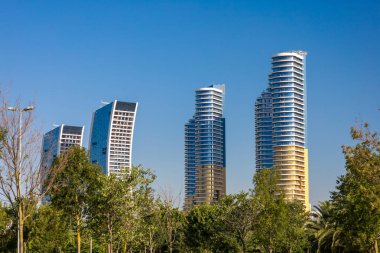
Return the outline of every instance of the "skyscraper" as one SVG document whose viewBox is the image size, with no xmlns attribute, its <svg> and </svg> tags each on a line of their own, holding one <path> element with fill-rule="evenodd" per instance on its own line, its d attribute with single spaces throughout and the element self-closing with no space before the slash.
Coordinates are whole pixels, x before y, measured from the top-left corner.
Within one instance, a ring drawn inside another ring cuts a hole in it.
<svg viewBox="0 0 380 253">
<path fill-rule="evenodd" d="M 185 125 L 185 210 L 195 204 L 217 202 L 226 192 L 226 173 L 225 144 L 225 120 L 223 116 L 223 104 L 225 89 L 224 85 L 211 85 L 208 87 L 197 89 L 195 93 L 195 114 Z"/>
<path fill-rule="evenodd" d="M 43 137 L 43 145 L 41 167 L 41 179 L 45 180 L 48 174 L 50 168 L 55 158 L 61 154 L 67 152 L 71 146 L 82 146 L 83 138 L 84 127 L 63 125 L 63 124 L 46 133 Z"/>
<path fill-rule="evenodd" d="M 89 145 L 90 153 L 90 161 L 93 163 L 98 164 L 102 167 L 104 174 L 110 175 L 112 173 L 119 175 L 122 169 L 130 169 L 132 165 L 132 152 L 133 136 L 136 112 L 138 104 L 136 103 L 124 102 L 116 100 L 95 111 L 93 114 Z"/>
<path fill-rule="evenodd" d="M 278 171 L 279 179 L 278 185 L 282 188 L 287 199 L 295 199 L 303 202 L 308 209 L 309 207 L 308 157 L 306 137 L 306 114 L 306 52 L 302 51 L 289 51 L 276 54 L 272 57 L 272 71 L 269 76 L 269 87 L 257 98 L 255 106 L 256 157 L 256 169 L 259 170 L 263 168 L 273 168 Z"/>
</svg>

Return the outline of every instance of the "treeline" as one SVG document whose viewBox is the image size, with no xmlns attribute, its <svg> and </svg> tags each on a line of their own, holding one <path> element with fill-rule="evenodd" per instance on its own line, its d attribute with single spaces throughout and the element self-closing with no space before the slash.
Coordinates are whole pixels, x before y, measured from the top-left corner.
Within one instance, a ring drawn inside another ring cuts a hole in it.
<svg viewBox="0 0 380 253">
<path fill-rule="evenodd" d="M 307 220 L 307 215 L 301 203 L 285 201 L 284 196 L 273 194 L 280 191 L 276 185 L 276 176 L 273 170 L 268 169 L 256 174 L 254 191 L 227 196 L 215 205 L 205 205 L 197 206 L 185 213 L 175 206 L 176 199 L 169 193 L 165 196 L 155 196 L 151 185 L 155 178 L 151 171 L 138 166 L 129 171 L 123 171 L 119 177 L 114 175 L 106 176 L 97 165 L 91 164 L 86 149 L 73 146 L 67 154 L 60 157 L 54 163 L 49 176 L 45 181 L 49 184 L 54 180 L 45 199 L 47 204 L 36 206 L 32 214 L 26 220 L 24 228 L 24 243 L 26 251 L 37 252 L 88 252 L 91 247 L 92 252 L 215 252 L 282 251 L 301 251 L 308 246 L 304 225 Z M 14 251 L 17 239 L 14 212 L 11 208 L 2 207 L 3 235 L 1 242 L 2 250 Z"/>
<path fill-rule="evenodd" d="M 308 218 L 301 203 L 287 202 L 283 197 L 273 194 L 280 191 L 276 186 L 276 176 L 273 170 L 267 169 L 255 175 L 255 189 L 251 192 L 229 195 L 222 199 L 217 205 L 196 206 L 186 214 L 174 205 L 175 200 L 171 195 L 155 197 L 151 185 L 155 177 L 150 171 L 139 166 L 123 173 L 121 178 L 103 175 L 99 167 L 90 163 L 87 152 L 83 148 L 73 147 L 68 153 L 55 161 L 48 182 L 55 178 L 46 201 L 51 204 L 36 206 L 35 211 L 25 222 L 24 241 L 26 250 L 33 252 L 63 252 L 88 251 L 92 245 L 92 252 L 243 252 L 255 250 L 268 251 L 301 251 L 307 247 L 306 233 L 303 227 Z M 5 233 L 2 242 L 3 250 L 15 248 L 15 230 L 10 228 Z M 3 208 L 4 224 L 12 224 L 12 209 Z"/>
<path fill-rule="evenodd" d="M 380 236 L 380 143 L 378 135 L 370 132 L 366 123 L 361 129 L 353 128 L 351 134 L 357 145 L 343 147 L 346 164 L 346 174 L 338 178 L 336 189 L 331 195 L 330 200 L 320 203 L 311 213 L 307 213 L 302 203 L 286 200 L 277 185 L 276 169 L 265 169 L 254 175 L 252 190 L 226 196 L 215 205 L 199 205 L 186 212 L 181 210 L 175 197 L 170 193 L 158 196 L 151 187 L 156 177 L 151 171 L 140 166 L 134 167 L 129 171 L 125 171 L 118 177 L 114 175 L 107 176 L 102 173 L 100 167 L 90 163 L 87 151 L 79 147 L 72 147 L 68 153 L 57 158 L 52 167 L 48 177 L 43 178 L 44 186 L 40 188 L 38 195 L 31 191 L 20 198 L 13 198 L 0 208 L 0 252 L 17 252 L 17 232 L 21 209 L 23 231 L 22 236 L 23 252 L 277 252 L 378 252 L 377 242 Z M 2 167 L 0 182 L 2 194 L 7 193 L 5 181 L 8 167 Z M 0 135 L 3 157 L 6 152 L 7 132 L 3 131 Z M 42 199 L 47 204 L 37 204 Z"/>
</svg>

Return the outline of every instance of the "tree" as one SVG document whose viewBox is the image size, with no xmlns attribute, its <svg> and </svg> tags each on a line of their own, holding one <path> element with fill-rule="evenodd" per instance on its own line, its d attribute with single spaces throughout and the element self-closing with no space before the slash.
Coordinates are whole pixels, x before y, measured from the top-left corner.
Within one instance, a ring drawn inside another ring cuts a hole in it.
<svg viewBox="0 0 380 253">
<path fill-rule="evenodd" d="M 67 154 L 59 156 L 53 164 L 53 171 L 56 166 L 61 166 L 64 162 L 64 169 L 57 174 L 55 183 L 52 187 L 50 193 L 51 203 L 54 208 L 61 210 L 73 226 L 76 232 L 77 253 L 81 252 L 81 235 L 82 231 L 85 227 L 87 219 L 89 216 L 89 204 L 92 196 L 97 195 L 100 188 L 101 171 L 99 167 L 90 163 L 88 154 L 84 148 L 74 146 L 70 148 Z"/>
<path fill-rule="evenodd" d="M 335 252 L 340 250 L 344 248 L 342 237 L 342 231 L 336 224 L 334 218 L 333 207 L 331 201 L 323 201 L 325 202 L 320 202 L 318 206 L 314 206 L 314 210 L 311 214 L 311 219 L 305 223 L 309 233 L 309 239 L 311 248 L 315 250 L 317 253 L 324 252 Z"/>
<path fill-rule="evenodd" d="M 53 182 L 55 173 L 52 172 L 51 181 L 46 183 L 46 187 L 41 191 L 42 179 L 41 152 L 41 135 L 34 127 L 34 119 L 31 111 L 34 106 L 29 106 L 25 108 L 21 107 L 19 102 L 12 104 L 15 107 L 9 107 L 9 103 L 3 94 L 0 94 L 0 170 L 0 197 L 10 208 L 15 219 L 15 230 L 18 231 L 19 247 L 20 253 L 24 253 L 24 226 L 25 222 L 34 212 L 37 204 L 46 194 Z M 61 167 L 57 166 L 58 171 Z"/>
<path fill-rule="evenodd" d="M 16 240 L 17 242 L 16 235 L 16 229 L 14 216 L 13 218 L 11 214 L 11 209 L 4 206 L 0 203 L 0 251 L 2 252 L 6 252 L 6 250 L 14 250 L 16 246 Z"/>
<path fill-rule="evenodd" d="M 160 223 L 160 230 L 161 230 L 169 252 L 172 253 L 176 245 L 180 244 L 180 239 L 182 235 L 185 223 L 185 216 L 183 212 L 179 210 L 179 208 L 174 206 L 174 202 L 175 202 L 174 198 L 169 195 L 165 195 L 163 199 L 159 199 L 158 201 L 160 217 L 159 219 Z"/>
<path fill-rule="evenodd" d="M 69 222 L 64 216 L 62 211 L 54 209 L 51 205 L 41 205 L 38 210 L 31 218 L 27 220 L 26 225 L 30 232 L 28 238 L 27 249 L 33 252 L 66 252 L 75 247 L 75 244 L 72 236 L 72 232 L 69 226 Z"/>
<path fill-rule="evenodd" d="M 257 211 L 254 207 L 253 199 L 251 195 L 247 192 L 240 192 L 242 193 L 232 195 L 228 195 L 223 198 L 218 204 L 220 208 L 224 209 L 225 217 L 223 218 L 226 226 L 226 230 L 230 232 L 237 239 L 240 244 L 241 251 L 244 253 L 247 252 L 247 241 L 251 233 L 253 224 L 256 222 L 257 216 Z"/>
<path fill-rule="evenodd" d="M 286 200 L 277 183 L 278 177 L 275 169 L 263 169 L 259 172 L 255 174 L 254 181 L 255 186 L 253 191 L 254 195 L 254 207 L 257 211 L 257 220 L 253 227 L 252 243 L 257 246 L 260 251 L 269 252 L 285 251 L 286 252 L 301 252 L 306 246 L 306 233 L 304 227 L 306 221 L 307 215 L 301 203 Z"/>
<path fill-rule="evenodd" d="M 282 247 L 283 251 L 288 252 L 304 252 L 308 245 L 305 224 L 308 218 L 308 214 L 305 210 L 304 206 L 301 202 L 297 201 L 287 201 L 285 203 L 284 216 L 285 220 L 284 221 L 282 243 Z"/>
<path fill-rule="evenodd" d="M 160 226 L 161 220 L 161 215 L 158 202 L 153 199 L 146 204 L 148 205 L 144 205 L 142 212 L 143 213 L 141 221 L 139 224 L 139 230 L 143 233 L 143 237 L 148 239 L 144 241 L 144 249 L 148 247 L 149 253 L 153 253 L 161 246 L 165 243 L 164 231 L 162 231 L 162 227 Z"/>
<path fill-rule="evenodd" d="M 142 217 L 140 210 L 151 204 L 148 202 L 153 198 L 152 191 L 150 184 L 154 181 L 155 177 L 150 170 L 145 169 L 140 166 L 133 166 L 131 170 L 122 172 L 122 176 L 118 176 L 111 174 L 110 176 L 102 175 L 100 182 L 99 189 L 91 199 L 90 212 L 89 216 L 92 221 L 92 227 L 97 237 L 102 239 L 108 243 L 108 252 L 113 252 L 115 241 L 122 242 L 126 234 L 135 228 L 130 224 L 136 224 Z M 117 246 L 121 247 L 120 242 Z"/>
<path fill-rule="evenodd" d="M 10 244 L 14 238 L 14 226 L 14 218 L 13 220 L 10 214 L 9 214 L 11 210 L 8 208 L 2 205 L 1 201 L 0 203 L 0 250 L 5 251 L 5 249 L 9 249 L 10 247 L 9 243 Z M 0 128 L 0 155 L 1 157 L 2 148 L 2 144 L 5 139 L 6 134 L 6 130 L 2 128 Z"/>
<path fill-rule="evenodd" d="M 15 107 L 9 107 L 8 103 L 4 96 L 0 97 L 0 128 L 1 128 L 0 141 L 1 152 L 0 159 L 0 197 L 6 201 L 13 211 L 16 218 L 20 252 L 24 253 L 24 224 L 26 220 L 33 212 L 38 201 L 42 198 L 44 193 L 40 191 L 40 142 L 41 144 L 40 135 L 33 127 L 33 118 L 30 112 L 31 107 L 20 109 L 20 103 L 16 102 Z"/>
<path fill-rule="evenodd" d="M 142 247 L 140 250 L 147 251 L 147 248 L 150 253 L 156 252 L 157 248 L 162 248 L 165 244 L 165 232 L 162 225 L 160 204 L 161 206 L 160 200 L 156 200 L 152 194 L 146 194 L 140 195 L 139 202 L 138 212 L 140 217 L 137 222 L 137 230 L 139 231 Z"/>
<path fill-rule="evenodd" d="M 277 185 L 277 175 L 273 169 L 262 169 L 261 171 L 256 173 L 254 179 L 254 204 L 258 211 L 257 222 L 253 229 L 254 236 L 253 234 L 254 243 L 258 246 L 260 250 L 267 252 L 273 252 L 279 248 L 279 242 L 281 235 L 281 214 L 281 208 L 284 204 L 284 198 L 280 190 Z"/>
<path fill-rule="evenodd" d="M 336 223 L 344 232 L 346 238 L 347 246 L 353 250 L 362 251 L 368 251 L 372 250 L 378 253 L 378 241 L 380 237 L 380 142 L 378 134 L 371 132 L 366 122 L 361 128 L 351 128 L 351 135 L 353 140 L 359 142 L 353 146 L 343 146 L 343 152 L 345 156 L 346 164 L 346 174 L 338 178 L 337 183 L 336 191 L 332 192 L 332 201 L 334 208 Z"/>
<path fill-rule="evenodd" d="M 203 205 L 198 205 L 193 207 L 187 215 L 187 222 L 185 235 L 187 247 L 196 252 L 210 251 L 213 252 L 238 252 L 238 244 L 236 239 L 230 232 L 225 222 L 226 213 L 226 209 L 220 205 L 209 205 L 205 204 Z"/>
<path fill-rule="evenodd" d="M 106 242 L 108 246 L 108 252 L 113 252 L 113 243 L 115 239 L 115 236 L 119 230 L 123 227 L 123 221 L 126 217 L 125 216 L 128 212 L 128 201 L 130 190 L 129 185 L 124 183 L 124 181 L 119 179 L 114 175 L 107 176 L 103 174 L 101 181 L 99 190 L 96 195 L 91 198 L 90 215 L 91 224 L 96 236 Z"/>
<path fill-rule="evenodd" d="M 30 213 L 30 209 L 35 205 L 37 192 L 35 190 L 37 189 L 36 185 L 37 181 L 36 168 L 34 162 L 33 150 L 31 150 L 32 145 L 36 143 L 36 135 L 31 129 L 32 116 L 29 112 L 25 118 L 23 126 L 21 129 L 21 111 L 17 114 L 9 111 L 6 101 L 3 97 L 1 107 L 5 109 L 0 110 L 0 119 L 2 131 L 1 145 L 2 151 L 0 158 L 0 193 L 5 199 L 14 211 L 17 218 L 18 230 L 18 234 L 20 242 L 20 252 L 24 253 L 24 222 Z M 22 150 L 21 136 L 24 137 L 24 147 Z"/>
<path fill-rule="evenodd" d="M 139 251 L 146 250 L 145 247 L 149 239 L 147 240 L 144 233 L 144 217 L 149 214 L 149 208 L 153 204 L 153 190 L 151 186 L 156 177 L 149 169 L 145 169 L 141 165 L 133 166 L 131 172 L 126 175 L 130 183 L 132 198 L 132 203 L 129 204 L 130 208 L 127 210 L 128 214 L 127 219 L 124 220 L 124 226 L 119 235 L 120 246 L 126 253 L 127 249 L 131 252 Z"/>
</svg>

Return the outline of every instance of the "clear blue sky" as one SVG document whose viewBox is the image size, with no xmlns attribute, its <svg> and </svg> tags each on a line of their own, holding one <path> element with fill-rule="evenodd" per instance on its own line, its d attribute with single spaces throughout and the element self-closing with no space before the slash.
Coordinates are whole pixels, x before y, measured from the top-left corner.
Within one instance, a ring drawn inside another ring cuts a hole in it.
<svg viewBox="0 0 380 253">
<path fill-rule="evenodd" d="M 183 125 L 194 113 L 194 89 L 214 83 L 226 83 L 225 113 L 227 128 L 227 192 L 233 193 L 250 188 L 254 169 L 254 115 L 253 108 L 255 99 L 267 85 L 267 76 L 270 71 L 270 58 L 272 54 L 286 50 L 308 50 L 307 68 L 311 203 L 328 198 L 335 185 L 336 177 L 344 172 L 344 163 L 340 145 L 350 144 L 349 127 L 361 121 L 368 121 L 376 131 L 380 131 L 380 13 L 380 1 L 161 1 L 77 1 L 0 1 L 0 81 L 2 86 L 9 88 L 13 98 L 20 97 L 25 105 L 30 101 L 35 101 L 37 122 L 43 131 L 51 130 L 53 124 L 85 125 L 86 145 L 88 137 L 92 112 L 101 106 L 100 100 L 110 101 L 115 99 L 139 102 L 134 142 L 134 164 L 141 164 L 154 170 L 158 176 L 156 187 L 183 193 L 184 172 L 183 163 Z"/>
</svg>

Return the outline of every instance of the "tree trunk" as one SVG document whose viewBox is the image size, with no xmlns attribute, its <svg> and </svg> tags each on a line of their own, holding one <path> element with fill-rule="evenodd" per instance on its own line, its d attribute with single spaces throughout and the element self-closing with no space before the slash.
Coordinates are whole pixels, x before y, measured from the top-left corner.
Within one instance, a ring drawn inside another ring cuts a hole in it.
<svg viewBox="0 0 380 253">
<path fill-rule="evenodd" d="M 80 253 L 81 251 L 81 238 L 80 223 L 80 219 L 78 215 L 77 217 L 77 253 Z"/>
<path fill-rule="evenodd" d="M 242 252 L 245 253 L 246 251 L 246 246 L 243 234 L 245 233 L 239 232 L 238 237 L 239 241 L 241 242 Z"/>
<path fill-rule="evenodd" d="M 21 129 L 22 119 L 22 113 L 20 110 L 19 115 L 19 122 L 18 143 L 18 156 L 16 160 L 15 160 L 17 165 L 15 167 L 16 171 L 15 172 L 16 179 L 17 199 L 19 201 L 18 210 L 19 228 L 18 235 L 19 239 L 18 241 L 19 253 L 24 253 L 24 239 L 23 235 L 24 223 L 23 206 L 23 202 L 21 196 L 21 182 L 20 177 L 21 177 L 22 155 L 22 150 L 21 145 L 22 147 L 21 139 L 22 133 Z"/>
<path fill-rule="evenodd" d="M 107 218 L 107 226 L 109 239 L 108 248 L 108 253 L 113 253 L 113 227 L 112 225 L 111 214 L 109 213 L 106 214 Z"/>
<path fill-rule="evenodd" d="M 108 253 L 113 253 L 113 244 L 111 240 L 108 244 Z"/>
<path fill-rule="evenodd" d="M 109 234 L 110 238 L 109 245 L 109 253 L 113 253 L 113 233 L 111 225 L 107 226 L 109 227 Z"/>
<path fill-rule="evenodd" d="M 21 191 L 20 178 L 20 174 L 17 170 L 16 173 L 16 180 L 17 196 L 16 194 L 19 203 L 18 204 L 18 245 L 19 253 L 24 253 L 24 239 L 23 235 L 24 224 L 23 205 L 23 203 L 21 197 Z"/>
<path fill-rule="evenodd" d="M 122 252 L 127 252 L 127 243 L 125 241 L 123 245 L 124 251 Z"/>
<path fill-rule="evenodd" d="M 378 245 L 377 238 L 374 242 L 374 252 L 377 253 L 378 253 Z"/>
<path fill-rule="evenodd" d="M 245 253 L 246 253 L 246 247 L 244 239 L 241 240 L 242 246 L 242 252 Z"/>
<path fill-rule="evenodd" d="M 80 228 L 77 228 L 77 253 L 80 253 L 81 251 L 81 241 Z"/>
<path fill-rule="evenodd" d="M 20 203 L 19 212 L 19 243 L 20 253 L 24 253 L 24 232 L 23 234 L 24 227 L 23 214 L 21 205 Z"/>
</svg>

